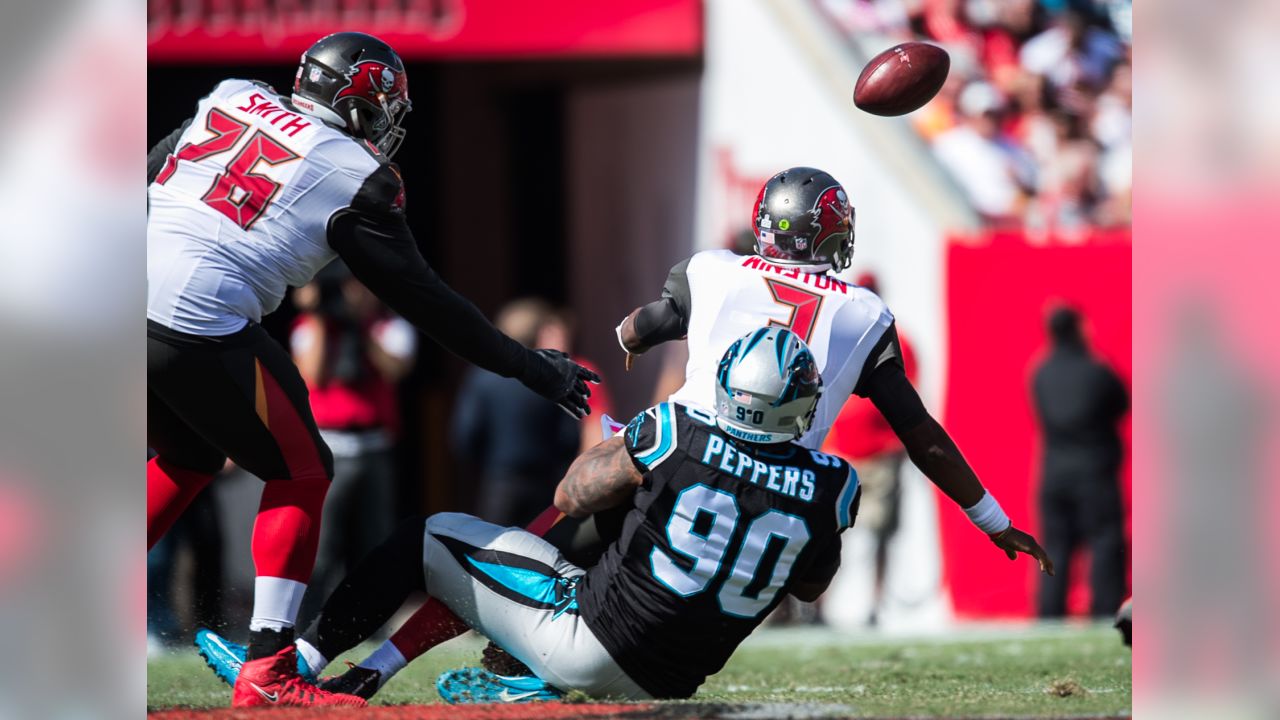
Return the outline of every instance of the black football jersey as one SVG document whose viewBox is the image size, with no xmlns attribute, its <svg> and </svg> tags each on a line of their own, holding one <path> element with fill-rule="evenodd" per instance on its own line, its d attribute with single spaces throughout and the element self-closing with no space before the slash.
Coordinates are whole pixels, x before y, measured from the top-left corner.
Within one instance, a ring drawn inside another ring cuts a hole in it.
<svg viewBox="0 0 1280 720">
<path fill-rule="evenodd" d="M 840 532 L 851 525 L 856 511 L 858 481 L 848 462 L 795 444 L 755 445 L 738 441 L 717 428 L 711 413 L 670 402 L 646 410 L 631 421 L 624 432 L 625 446 L 644 477 L 619 538 L 579 583 L 578 606 L 589 627 L 626 674 L 654 697 L 690 697 L 709 675 L 718 672 L 740 644 L 798 582 L 827 582 L 839 564 Z"/>
</svg>

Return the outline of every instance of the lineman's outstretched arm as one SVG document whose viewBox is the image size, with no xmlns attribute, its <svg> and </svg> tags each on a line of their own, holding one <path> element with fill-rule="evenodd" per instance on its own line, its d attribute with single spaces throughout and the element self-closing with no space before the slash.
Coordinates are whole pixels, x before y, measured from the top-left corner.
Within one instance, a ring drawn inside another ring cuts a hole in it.
<svg viewBox="0 0 1280 720">
<path fill-rule="evenodd" d="M 587 382 L 599 382 L 598 375 L 572 362 L 566 354 L 550 350 L 529 350 L 494 327 L 472 303 L 457 293 L 440 278 L 422 256 L 402 215 L 354 210 L 337 213 L 329 224 L 329 243 L 359 279 L 392 308 L 447 349 L 478 366 L 505 377 L 514 377 L 578 418 L 590 413 Z"/>
<path fill-rule="evenodd" d="M 1038 561 L 1041 570 L 1051 575 L 1054 571 L 1051 560 L 1032 536 L 1014 527 L 993 497 L 988 493 L 947 432 L 929 413 L 904 372 L 901 362 L 881 362 L 860 385 L 860 393 L 870 398 L 900 439 L 913 463 L 945 494 L 958 504 L 975 523 L 1012 559 L 1020 552 L 1030 555 Z"/>
</svg>

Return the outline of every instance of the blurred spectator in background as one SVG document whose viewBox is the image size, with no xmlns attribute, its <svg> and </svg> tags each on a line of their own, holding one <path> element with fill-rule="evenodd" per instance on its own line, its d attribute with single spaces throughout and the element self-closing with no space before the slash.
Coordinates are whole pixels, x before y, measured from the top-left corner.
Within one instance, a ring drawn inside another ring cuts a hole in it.
<svg viewBox="0 0 1280 720">
<path fill-rule="evenodd" d="M 935 138 L 933 148 L 938 160 L 956 178 L 976 210 L 989 222 L 1014 222 L 1020 217 L 1025 203 L 1026 189 L 1032 186 L 1034 171 L 1026 154 L 1001 128 L 1006 110 L 1006 101 L 1002 94 L 987 82 L 971 82 L 960 91 L 957 101 L 960 121 L 958 125 Z"/>
<path fill-rule="evenodd" d="M 1066 595 L 1070 580 L 1071 558 L 1076 549 L 1087 547 L 1090 553 L 1091 614 L 1096 617 L 1112 617 L 1125 597 L 1125 546 L 1119 479 L 1122 449 L 1117 425 L 1129 408 L 1128 391 L 1114 371 L 1090 352 L 1082 332 L 1080 315 L 1073 309 L 1061 306 L 1050 313 L 1047 327 L 1053 349 L 1034 374 L 1033 389 L 1035 408 L 1043 438 L 1043 460 L 1040 499 L 1043 544 L 1058 571 L 1056 575 L 1040 577 L 1038 608 L 1040 617 L 1060 617 L 1066 614 Z"/>
<path fill-rule="evenodd" d="M 1116 35 L 1095 25 L 1081 12 L 1073 8 L 1068 8 L 1055 15 L 1049 27 L 1026 42 L 1019 51 L 1019 61 L 1027 72 L 1046 77 L 1063 105 L 1069 107 L 1084 101 L 1084 96 L 1102 89 L 1107 83 L 1113 66 L 1124 55 L 1124 49 Z"/>
<path fill-rule="evenodd" d="M 608 399 L 602 393 L 603 384 L 593 387 L 590 404 L 594 413 L 580 422 L 517 382 L 474 367 L 469 370 L 456 399 L 451 427 L 451 441 L 455 457 L 474 470 L 463 477 L 479 477 L 479 492 L 475 514 L 487 521 L 505 526 L 524 526 L 551 504 L 556 485 L 584 443 L 593 445 L 601 439 L 599 417 L 608 411 Z M 499 329 L 529 348 L 569 351 L 571 343 L 568 323 L 546 303 L 536 299 L 520 299 L 509 304 L 499 313 L 496 324 Z"/>
<path fill-rule="evenodd" d="M 223 578 L 223 538 L 216 499 L 213 493 L 206 492 L 199 495 L 161 540 L 147 553 L 147 624 L 148 654 L 153 655 L 169 647 L 189 645 L 193 627 L 206 627 L 222 631 L 225 623 L 221 598 Z M 186 618 L 177 607 L 190 607 L 191 613 Z M 181 597 L 187 592 L 177 592 L 178 588 L 189 589 L 190 597 Z M 190 557 L 190 563 L 183 562 L 183 557 Z"/>
<path fill-rule="evenodd" d="M 313 577 L 300 612 L 303 619 L 310 617 L 355 562 L 390 533 L 396 520 L 397 470 L 392 450 L 399 428 L 397 385 L 413 366 L 417 344 L 417 333 L 407 321 L 395 315 L 339 261 L 334 261 L 293 295 L 299 313 L 290 335 L 291 354 L 310 392 L 310 403 L 321 434 L 334 455 L 334 479 L 324 506 L 320 544 Z"/>
<path fill-rule="evenodd" d="M 848 459 L 858 473 L 862 494 L 855 529 L 871 533 L 874 545 L 874 589 L 868 625 L 875 627 L 882 601 L 889 543 L 899 526 L 901 490 L 900 477 L 906 456 L 905 449 L 881 413 L 869 399 L 852 395 L 845 403 L 824 444 L 823 451 Z M 916 364 L 914 352 L 900 326 L 898 334 L 906 376 L 914 383 L 916 376 Z M 868 271 L 857 278 L 856 284 L 879 294 L 877 277 Z"/>
<path fill-rule="evenodd" d="M 941 164 L 962 186 L 977 211 L 990 223 L 1016 223 L 1047 230 L 1128 224 L 1131 183 L 1131 1 L 1123 0 L 814 0 L 869 57 L 895 42 L 921 40 L 943 46 L 952 57 L 951 75 L 938 96 L 910 118 L 917 130 L 932 144 Z"/>
</svg>

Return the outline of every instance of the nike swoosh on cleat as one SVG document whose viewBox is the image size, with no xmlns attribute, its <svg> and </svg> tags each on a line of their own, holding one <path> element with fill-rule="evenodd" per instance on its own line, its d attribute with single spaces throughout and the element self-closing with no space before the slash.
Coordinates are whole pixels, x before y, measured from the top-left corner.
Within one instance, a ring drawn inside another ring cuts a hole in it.
<svg viewBox="0 0 1280 720">
<path fill-rule="evenodd" d="M 269 703 L 276 704 L 279 700 L 279 692 L 268 693 L 255 683 L 249 682 L 248 684 L 265 700 Z"/>
<path fill-rule="evenodd" d="M 220 647 L 230 658 L 224 662 L 238 669 L 243 665 L 236 656 L 235 652 L 224 643 L 220 637 L 212 636 L 208 638 L 211 643 Z"/>
<path fill-rule="evenodd" d="M 509 689 L 504 689 L 499 695 L 499 699 L 503 702 L 513 703 L 539 694 L 540 691 L 532 691 L 520 693 L 511 693 Z"/>
</svg>

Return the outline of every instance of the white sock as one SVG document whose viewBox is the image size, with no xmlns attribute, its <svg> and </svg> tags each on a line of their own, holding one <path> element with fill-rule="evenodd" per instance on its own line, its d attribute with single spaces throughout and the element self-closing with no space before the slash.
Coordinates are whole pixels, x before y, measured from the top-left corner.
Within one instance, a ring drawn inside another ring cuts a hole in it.
<svg viewBox="0 0 1280 720">
<path fill-rule="evenodd" d="M 407 665 L 406 659 L 391 641 L 387 640 L 367 658 L 358 664 L 360 667 L 377 670 L 380 674 L 379 681 L 379 688 L 388 680 Z"/>
<path fill-rule="evenodd" d="M 328 665 L 329 661 L 316 647 L 304 639 L 298 638 L 295 642 L 298 652 L 306 662 L 309 668 L 318 676 L 321 671 Z"/>
<path fill-rule="evenodd" d="M 297 581 L 274 577 L 260 576 L 255 578 L 254 602 L 250 626 L 250 631 L 263 630 L 280 631 L 294 626 L 306 585 Z"/>
</svg>

